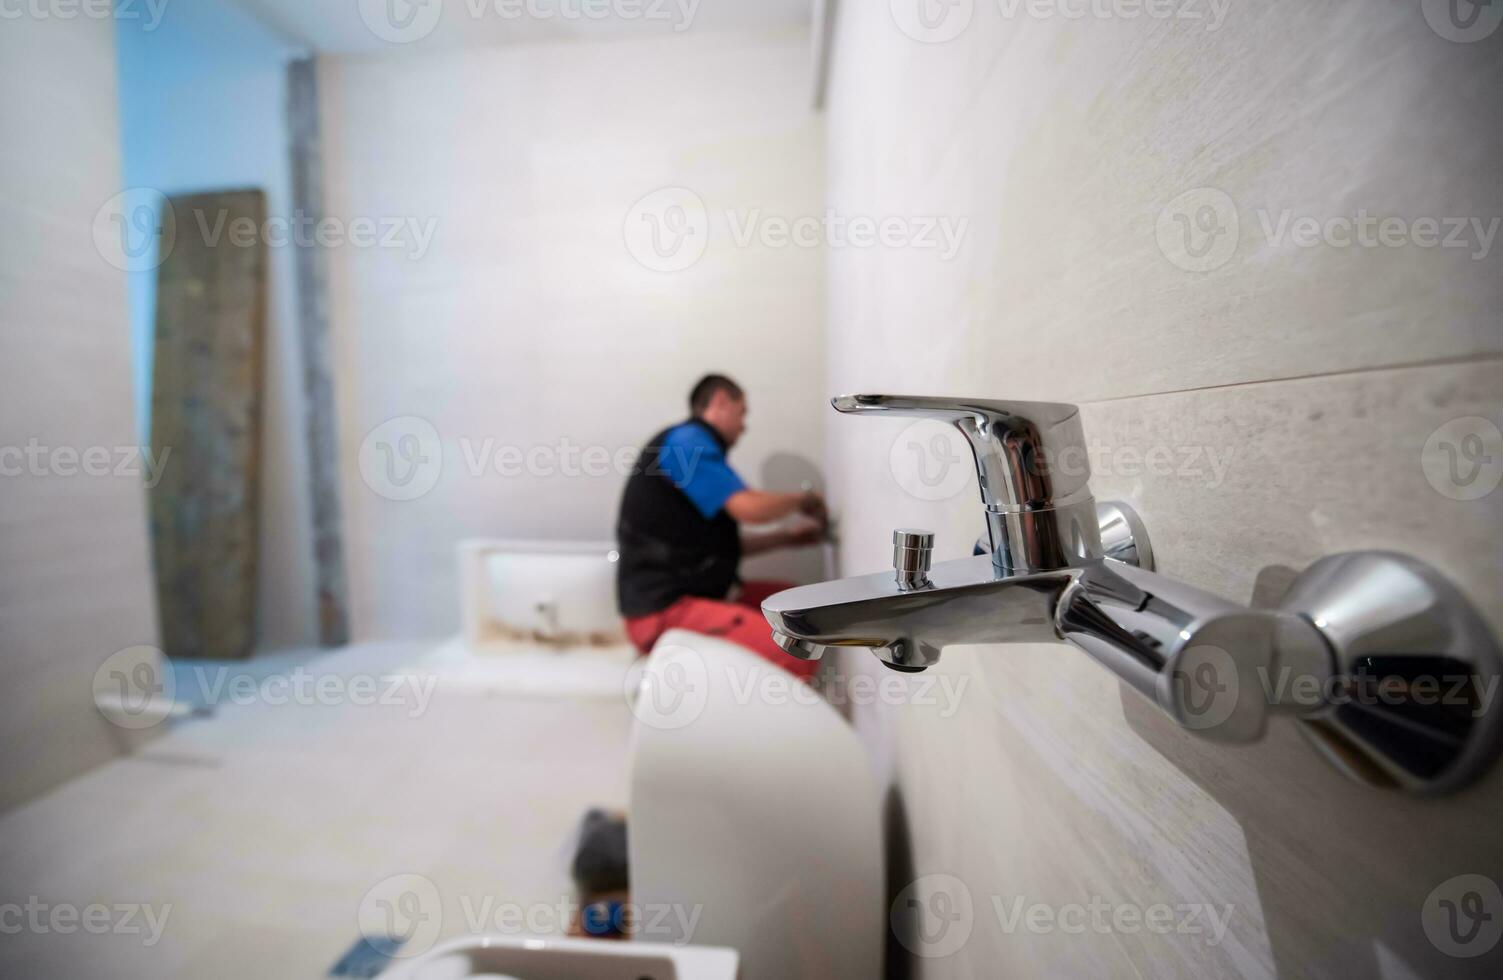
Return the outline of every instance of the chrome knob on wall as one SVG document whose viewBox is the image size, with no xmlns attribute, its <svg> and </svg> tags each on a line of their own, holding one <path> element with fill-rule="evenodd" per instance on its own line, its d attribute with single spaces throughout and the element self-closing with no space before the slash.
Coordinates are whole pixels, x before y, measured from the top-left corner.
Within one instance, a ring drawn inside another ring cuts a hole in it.
<svg viewBox="0 0 1503 980">
<path fill-rule="evenodd" d="M 928 415 L 950 421 L 965 434 L 974 453 L 988 529 L 989 554 L 932 565 L 921 582 L 916 567 L 933 539 L 894 536 L 896 574 L 888 572 L 799 587 L 768 598 L 762 608 L 781 647 L 796 656 L 815 660 L 829 646 L 870 647 L 886 665 L 902 671 L 921 671 L 937 662 L 944 647 L 956 644 L 1064 641 L 1081 649 L 1187 728 L 1219 741 L 1244 742 L 1260 738 L 1271 715 L 1290 715 L 1321 754 L 1345 773 L 1374 785 L 1432 794 L 1453 790 L 1479 776 L 1495 757 L 1502 715 L 1492 701 L 1502 672 L 1497 642 L 1469 604 L 1439 573 L 1411 557 L 1385 552 L 1355 552 L 1323 558 L 1302 573 L 1276 609 L 1250 609 L 1158 574 L 1141 523 L 1127 505 L 1094 503 L 1078 410 L 1068 404 L 854 394 L 833 400 L 837 411 Z"/>
</svg>

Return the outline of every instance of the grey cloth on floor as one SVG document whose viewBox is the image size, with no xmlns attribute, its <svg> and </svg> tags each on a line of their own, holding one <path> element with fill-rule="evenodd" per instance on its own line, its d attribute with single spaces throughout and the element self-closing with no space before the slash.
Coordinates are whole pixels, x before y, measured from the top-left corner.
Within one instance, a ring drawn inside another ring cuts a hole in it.
<svg viewBox="0 0 1503 980">
<path fill-rule="evenodd" d="M 628 889 L 629 883 L 626 820 L 602 810 L 592 809 L 586 813 L 580 827 L 578 844 L 572 867 L 572 876 L 579 893 L 584 896 Z"/>
</svg>

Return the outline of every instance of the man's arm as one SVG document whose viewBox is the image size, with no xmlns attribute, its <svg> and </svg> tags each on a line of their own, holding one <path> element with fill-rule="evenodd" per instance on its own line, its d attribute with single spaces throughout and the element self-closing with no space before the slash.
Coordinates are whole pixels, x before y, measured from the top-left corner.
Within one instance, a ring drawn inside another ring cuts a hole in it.
<svg viewBox="0 0 1503 980">
<path fill-rule="evenodd" d="M 737 491 L 726 500 L 723 508 L 740 524 L 760 524 L 771 523 L 797 512 L 801 512 L 824 524 L 826 511 L 823 500 L 817 493 L 810 491 L 795 493 L 773 493 L 748 488 Z"/>
<path fill-rule="evenodd" d="M 825 536 L 825 525 L 805 521 L 796 527 L 755 533 L 741 532 L 741 548 L 743 556 L 749 556 L 786 547 L 800 547 L 819 543 Z"/>
</svg>

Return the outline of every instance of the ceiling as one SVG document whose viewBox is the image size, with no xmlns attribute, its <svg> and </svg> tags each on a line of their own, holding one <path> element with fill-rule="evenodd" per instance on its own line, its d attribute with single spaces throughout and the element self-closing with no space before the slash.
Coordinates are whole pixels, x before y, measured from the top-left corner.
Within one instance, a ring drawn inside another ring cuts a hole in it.
<svg viewBox="0 0 1503 980">
<path fill-rule="evenodd" d="M 430 48 L 579 39 L 601 39 L 673 35 L 686 29 L 712 31 L 757 31 L 810 25 L 814 0 L 235 0 L 239 5 L 291 41 L 322 53 L 373 53 Z"/>
</svg>

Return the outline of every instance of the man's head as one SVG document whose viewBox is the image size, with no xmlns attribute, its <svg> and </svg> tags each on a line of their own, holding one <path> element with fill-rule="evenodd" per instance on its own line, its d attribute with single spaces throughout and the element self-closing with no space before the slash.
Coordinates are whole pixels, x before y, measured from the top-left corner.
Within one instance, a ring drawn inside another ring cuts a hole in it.
<svg viewBox="0 0 1503 980">
<path fill-rule="evenodd" d="M 731 379 L 722 375 L 710 374 L 701 379 L 693 388 L 689 398 L 692 415 L 704 421 L 715 429 L 729 445 L 733 445 L 745 431 L 746 401 L 743 390 Z"/>
</svg>

